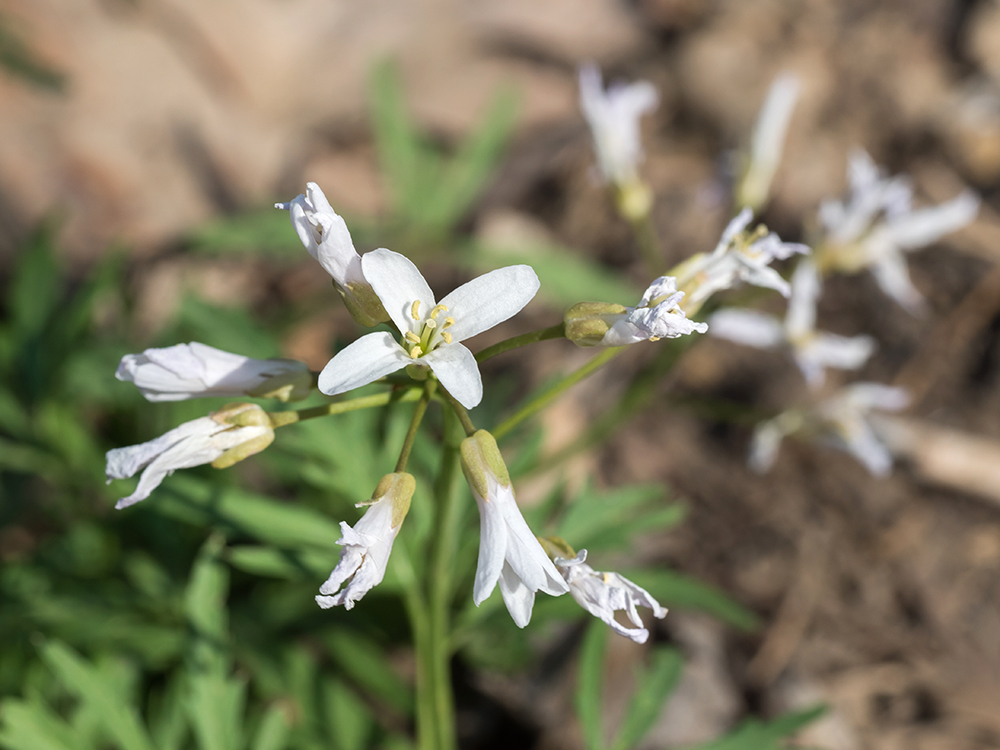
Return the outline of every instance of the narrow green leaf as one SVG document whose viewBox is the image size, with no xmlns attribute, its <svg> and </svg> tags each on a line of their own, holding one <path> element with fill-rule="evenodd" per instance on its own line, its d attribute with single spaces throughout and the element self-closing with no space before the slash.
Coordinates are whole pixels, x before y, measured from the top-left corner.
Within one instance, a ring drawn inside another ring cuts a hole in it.
<svg viewBox="0 0 1000 750">
<path fill-rule="evenodd" d="M 398 210 L 406 205 L 414 191 L 414 186 L 419 178 L 419 166 L 422 159 L 420 153 L 420 143 L 406 111 L 404 99 L 397 69 L 390 61 L 384 60 L 374 65 L 369 80 L 369 93 L 372 121 L 381 170 L 388 180 L 389 188 Z"/>
<path fill-rule="evenodd" d="M 265 546 L 242 545 L 227 548 L 224 558 L 235 568 L 255 575 L 294 580 L 305 578 L 318 579 L 328 575 L 338 558 L 337 553 L 330 551 L 296 550 L 288 550 Z"/>
<path fill-rule="evenodd" d="M 213 535 L 204 544 L 196 560 L 185 597 L 185 611 L 188 622 L 195 635 L 192 653 L 195 668 L 199 671 L 205 671 L 221 676 L 227 674 L 229 662 L 225 654 L 228 624 L 225 604 L 229 582 L 228 570 L 219 559 L 224 543 L 221 535 Z"/>
<path fill-rule="evenodd" d="M 677 685 L 683 668 L 683 660 L 680 654 L 674 649 L 666 647 L 656 647 L 653 652 L 648 667 L 640 674 L 624 720 L 613 745 L 614 750 L 630 750 L 639 744 L 658 718 L 665 703 Z"/>
<path fill-rule="evenodd" d="M 154 696 L 156 700 L 150 706 L 148 725 L 152 739 L 158 750 L 181 750 L 187 737 L 188 725 L 184 702 L 184 676 L 181 671 L 173 675 L 162 692 Z"/>
<path fill-rule="evenodd" d="M 575 707 L 582 729 L 587 750 L 601 750 L 605 747 L 602 708 L 602 691 L 604 668 L 603 664 L 606 645 L 607 628 L 602 622 L 594 620 L 588 627 L 581 646 L 578 661 L 577 690 L 575 696 Z"/>
<path fill-rule="evenodd" d="M 364 750 L 374 722 L 368 707 L 349 687 L 339 680 L 327 680 L 323 687 L 325 709 L 324 714 L 327 720 L 327 731 L 336 750 Z"/>
<path fill-rule="evenodd" d="M 210 673 L 194 672 L 190 678 L 190 686 L 186 702 L 189 717 L 201 750 L 241 750 L 243 739 L 244 708 L 246 697 L 246 685 L 242 681 Z"/>
<path fill-rule="evenodd" d="M 786 714 L 766 723 L 754 718 L 746 720 L 724 737 L 689 749 L 690 750 L 781 750 L 783 738 L 790 736 L 822 715 L 826 710 L 826 706 L 817 706 L 805 710 Z"/>
<path fill-rule="evenodd" d="M 29 240 L 17 263 L 7 295 L 7 307 L 15 329 L 23 335 L 38 334 L 54 311 L 62 290 L 62 284 L 52 246 L 56 225 L 52 220 L 42 223 Z"/>
<path fill-rule="evenodd" d="M 0 704 L 0 745 L 9 750 L 90 750 L 91 744 L 81 745 L 80 738 L 66 722 L 46 707 L 15 699 L 7 699 Z"/>
<path fill-rule="evenodd" d="M 250 750 L 283 750 L 287 747 L 290 730 L 284 711 L 278 706 L 271 706 L 264 715 L 258 728 Z"/>
<path fill-rule="evenodd" d="M 353 681 L 376 697 L 400 712 L 408 714 L 413 711 L 413 697 L 409 688 L 405 685 L 385 658 L 380 648 L 371 640 L 357 633 L 344 630 L 331 632 L 325 639 L 330 655 Z"/>
</svg>

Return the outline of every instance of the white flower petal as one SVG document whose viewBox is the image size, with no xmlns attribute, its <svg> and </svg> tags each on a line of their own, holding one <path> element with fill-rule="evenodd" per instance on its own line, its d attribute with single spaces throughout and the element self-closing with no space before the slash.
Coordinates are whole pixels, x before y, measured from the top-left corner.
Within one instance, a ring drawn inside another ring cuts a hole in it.
<svg viewBox="0 0 1000 750">
<path fill-rule="evenodd" d="M 749 226 L 753 219 L 753 211 L 750 207 L 745 207 L 726 226 L 717 245 L 712 254 L 716 256 L 724 254 L 735 238 Z"/>
<path fill-rule="evenodd" d="M 767 349 L 776 348 L 784 342 L 784 330 L 781 324 L 771 316 L 753 309 L 722 309 L 710 317 L 709 335 L 753 347 Z"/>
<path fill-rule="evenodd" d="M 845 449 L 853 455 L 876 477 L 887 477 L 891 471 L 893 463 L 892 455 L 886 446 L 881 442 L 867 423 L 859 420 L 842 437 Z"/>
<path fill-rule="evenodd" d="M 454 341 L 466 340 L 512 317 L 527 305 L 539 289 L 540 283 L 533 269 L 526 265 L 516 265 L 495 270 L 480 276 L 459 287 L 442 299 L 440 303 L 448 308 L 448 314 L 457 322 L 449 329 Z"/>
<path fill-rule="evenodd" d="M 858 382 L 843 389 L 843 394 L 853 408 L 865 411 L 875 410 L 890 411 L 899 411 L 908 407 L 910 403 L 910 394 L 905 388 L 870 382 Z"/>
<path fill-rule="evenodd" d="M 386 249 L 380 248 L 367 253 L 362 258 L 362 267 L 365 278 L 372 287 L 383 304 L 387 313 L 401 333 L 409 331 L 419 333 L 418 323 L 412 316 L 413 303 L 418 300 L 422 307 L 417 311 L 421 317 L 427 314 L 436 305 L 434 295 L 423 276 L 414 264 L 405 256 Z"/>
<path fill-rule="evenodd" d="M 781 442 L 786 434 L 779 420 L 773 419 L 761 423 L 756 426 L 751 440 L 748 458 L 748 465 L 755 473 L 763 474 L 769 471 L 775 463 Z"/>
<path fill-rule="evenodd" d="M 480 513 L 481 534 L 477 566 L 474 584 L 474 603 L 478 606 L 490 596 L 500 576 L 506 552 L 508 532 L 502 509 L 495 503 L 495 498 L 485 499 L 475 494 Z"/>
<path fill-rule="evenodd" d="M 456 400 L 469 410 L 480 404 L 483 393 L 482 380 L 475 357 L 468 348 L 458 343 L 442 345 L 419 360 L 423 363 L 429 365 L 441 383 Z"/>
<path fill-rule="evenodd" d="M 744 205 L 759 207 L 766 202 L 774 176 L 780 163 L 787 131 L 799 95 L 800 85 L 798 79 L 794 74 L 786 72 L 776 77 L 771 86 L 759 115 L 752 138 L 749 165 L 739 190 Z"/>
<path fill-rule="evenodd" d="M 892 249 L 881 253 L 875 262 L 870 267 L 876 281 L 884 292 L 894 299 L 910 313 L 916 315 L 924 314 L 927 309 L 926 301 L 912 283 L 904 257 L 898 250 Z"/>
<path fill-rule="evenodd" d="M 320 391 L 328 395 L 336 395 L 370 383 L 377 379 L 402 368 L 413 361 L 388 332 L 376 332 L 361 337 L 336 354 L 324 368 L 318 377 L 318 386 Z"/>
<path fill-rule="evenodd" d="M 786 334 L 791 341 L 808 335 L 815 329 L 816 309 L 817 303 L 821 290 L 821 282 L 818 269 L 813 261 L 809 259 L 803 259 L 797 266 L 792 276 L 790 284 L 790 296 L 784 325 Z"/>
<path fill-rule="evenodd" d="M 968 191 L 947 202 L 939 205 L 913 211 L 887 223 L 887 229 L 892 243 L 904 250 L 926 246 L 974 221 L 978 213 L 981 200 L 974 193 Z"/>
<path fill-rule="evenodd" d="M 499 581 L 500 590 L 509 613 L 517 626 L 522 629 L 529 624 L 535 596 L 534 590 L 525 585 L 509 563 L 505 561 L 501 570 Z"/>
</svg>

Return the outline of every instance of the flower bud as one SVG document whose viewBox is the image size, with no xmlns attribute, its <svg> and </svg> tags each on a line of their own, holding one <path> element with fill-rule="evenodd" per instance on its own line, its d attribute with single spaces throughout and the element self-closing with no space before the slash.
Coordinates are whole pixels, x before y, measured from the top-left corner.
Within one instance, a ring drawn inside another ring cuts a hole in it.
<svg viewBox="0 0 1000 750">
<path fill-rule="evenodd" d="M 490 495 L 490 477 L 496 483 L 504 487 L 510 487 L 510 477 L 494 437 L 485 430 L 478 430 L 475 434 L 465 439 L 462 443 L 460 449 L 462 469 L 470 486 L 480 497 L 485 498 Z"/>
<path fill-rule="evenodd" d="M 566 312 L 564 316 L 565 328 L 565 337 L 581 347 L 589 347 L 602 345 L 605 334 L 619 321 L 624 319 L 628 312 L 628 308 L 619 304 L 594 302 L 583 302 L 572 306 Z"/>
<path fill-rule="evenodd" d="M 274 441 L 274 434 L 269 415 L 257 404 L 237 403 L 228 405 L 210 415 L 211 419 L 219 424 L 233 425 L 238 428 L 264 428 L 258 430 L 248 439 L 229 448 L 211 462 L 212 467 L 218 469 L 227 468 L 267 448 Z"/>
</svg>

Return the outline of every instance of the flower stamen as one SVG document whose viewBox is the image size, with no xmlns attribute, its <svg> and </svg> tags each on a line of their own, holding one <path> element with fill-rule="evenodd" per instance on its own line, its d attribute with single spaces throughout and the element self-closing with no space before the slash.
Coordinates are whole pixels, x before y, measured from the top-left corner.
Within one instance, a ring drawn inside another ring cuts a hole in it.
<svg viewBox="0 0 1000 750">
<path fill-rule="evenodd" d="M 413 320 L 419 322 L 421 319 L 419 315 L 420 300 L 414 300 L 411 307 L 410 314 Z"/>
</svg>

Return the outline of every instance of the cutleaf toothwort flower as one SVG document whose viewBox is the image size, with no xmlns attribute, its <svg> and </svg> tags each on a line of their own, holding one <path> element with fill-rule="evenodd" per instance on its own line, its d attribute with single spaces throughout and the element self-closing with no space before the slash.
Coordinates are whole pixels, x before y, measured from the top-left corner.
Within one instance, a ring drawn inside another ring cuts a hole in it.
<svg viewBox="0 0 1000 750">
<path fill-rule="evenodd" d="M 264 449 L 273 441 L 274 435 L 269 416 L 259 406 L 252 404 L 234 404 L 205 417 L 186 422 L 153 440 L 141 444 L 111 450 L 106 455 L 106 475 L 109 480 L 127 478 L 142 470 L 138 486 L 130 496 L 120 499 L 116 504 L 117 509 L 125 508 L 146 498 L 165 478 L 176 470 L 210 463 L 214 468 L 225 468 Z"/>
<path fill-rule="evenodd" d="M 773 179 L 780 162 L 787 130 L 799 95 L 800 85 L 797 76 L 787 72 L 779 75 L 772 84 L 758 118 L 753 134 L 747 167 L 737 190 L 737 204 L 758 210 L 766 203 Z"/>
<path fill-rule="evenodd" d="M 749 458 L 750 467 L 762 474 L 772 467 L 783 437 L 796 434 L 805 438 L 830 444 L 853 455 L 875 476 L 885 476 L 891 471 L 893 461 L 892 455 L 871 425 L 871 411 L 900 411 L 909 404 L 909 395 L 905 389 L 869 382 L 860 382 L 845 387 L 813 408 L 806 410 L 795 409 L 787 411 L 757 426 L 752 439 Z"/>
<path fill-rule="evenodd" d="M 459 342 L 476 335 L 515 315 L 533 298 L 539 287 L 539 282 L 533 270 L 527 265 L 510 266 L 487 273 L 457 288 L 438 303 L 424 278 L 414 264 L 403 256 L 385 249 L 379 249 L 365 254 L 361 260 L 363 272 L 401 335 L 399 343 L 389 332 L 372 333 L 360 338 L 336 354 L 320 374 L 317 384 L 323 393 L 334 395 L 354 389 L 410 365 L 429 367 L 448 391 L 466 408 L 474 408 L 482 398 L 481 377 L 473 354 Z"/>
<path fill-rule="evenodd" d="M 365 513 L 353 528 L 345 522 L 341 522 L 342 537 L 337 541 L 343 548 L 338 564 L 320 589 L 321 594 L 314 598 L 324 610 L 341 604 L 348 610 L 384 578 L 393 543 L 407 513 L 416 486 L 414 477 L 407 473 L 393 473 L 385 476 L 379 483 L 371 500 L 357 507 L 367 506 Z"/>
<path fill-rule="evenodd" d="M 926 246 L 972 222 L 978 213 L 980 200 L 973 192 L 967 190 L 946 203 L 921 209 L 912 208 L 912 187 L 908 179 L 900 176 L 887 178 L 864 151 L 858 150 L 851 155 L 848 172 L 849 194 L 844 201 L 827 200 L 820 206 L 819 216 L 825 235 L 819 261 L 822 267 L 848 272 L 870 269 L 882 290 L 909 311 L 917 313 L 925 307 L 925 300 L 912 284 L 903 253 Z"/>
<path fill-rule="evenodd" d="M 117 380 L 133 382 L 148 401 L 172 401 L 211 396 L 236 397 L 247 395 L 258 397 L 274 397 L 284 401 L 304 399 L 310 394 L 311 376 L 305 363 L 282 359 L 258 360 L 227 352 L 196 342 L 163 348 L 150 348 L 139 354 L 128 354 L 123 357 L 116 372 Z"/>
<path fill-rule="evenodd" d="M 644 589 L 617 573 L 596 571 L 586 563 L 587 550 L 580 550 L 578 554 L 560 537 L 548 537 L 540 540 L 543 546 L 570 587 L 570 594 L 585 610 L 605 623 L 617 633 L 639 643 L 645 643 L 649 634 L 638 614 L 637 607 L 641 605 L 652 610 L 655 617 L 661 619 L 667 615 L 667 609 L 663 607 Z M 618 622 L 615 617 L 617 611 L 625 612 L 634 627 L 630 628 Z"/>
<path fill-rule="evenodd" d="M 478 606 L 489 597 L 498 582 L 506 607 L 518 627 L 524 628 L 530 621 L 536 590 L 556 596 L 566 593 L 569 587 L 528 526 L 517 505 L 508 472 L 494 438 L 487 431 L 481 430 L 462 442 L 461 451 L 462 467 L 480 511 L 481 533 L 478 563 L 474 584 L 474 602 Z"/>
<path fill-rule="evenodd" d="M 755 310 L 730 308 L 715 313 L 710 319 L 712 335 L 746 345 L 763 349 L 788 348 L 809 384 L 813 388 L 823 385 L 826 367 L 851 370 L 861 367 L 876 349 L 875 340 L 868 336 L 845 337 L 815 330 L 816 303 L 820 290 L 818 270 L 810 260 L 802 260 L 796 269 L 791 280 L 791 293 L 787 313 L 783 323 L 770 315 Z"/>
<path fill-rule="evenodd" d="M 275 203 L 276 208 L 289 211 L 291 222 L 306 249 L 331 276 L 348 309 L 356 321 L 361 325 L 372 326 L 389 319 L 364 275 L 360 256 L 356 250 L 344 219 L 333 210 L 317 183 L 309 182 L 305 194 L 301 194 L 288 203 Z"/>
<path fill-rule="evenodd" d="M 693 315 L 710 296 L 719 291 L 731 288 L 741 282 L 776 290 L 787 298 L 790 294 L 790 285 L 769 265 L 773 260 L 785 260 L 795 254 L 807 254 L 811 251 L 807 245 L 783 242 L 778 236 L 761 225 L 752 232 L 746 231 L 753 219 L 753 210 L 745 207 L 726 227 L 716 248 L 710 253 L 698 253 L 674 269 L 677 287 L 687 293 L 681 305 L 688 315 Z"/>
<path fill-rule="evenodd" d="M 676 290 L 676 283 L 673 277 L 663 276 L 656 279 L 645 291 L 637 307 L 628 307 L 616 304 L 587 302 L 574 305 L 564 315 L 565 336 L 580 346 L 622 346 L 647 340 L 654 341 L 664 338 L 675 338 L 696 332 L 703 333 L 708 329 L 706 324 L 689 320 L 679 305 L 685 294 Z"/>
</svg>

